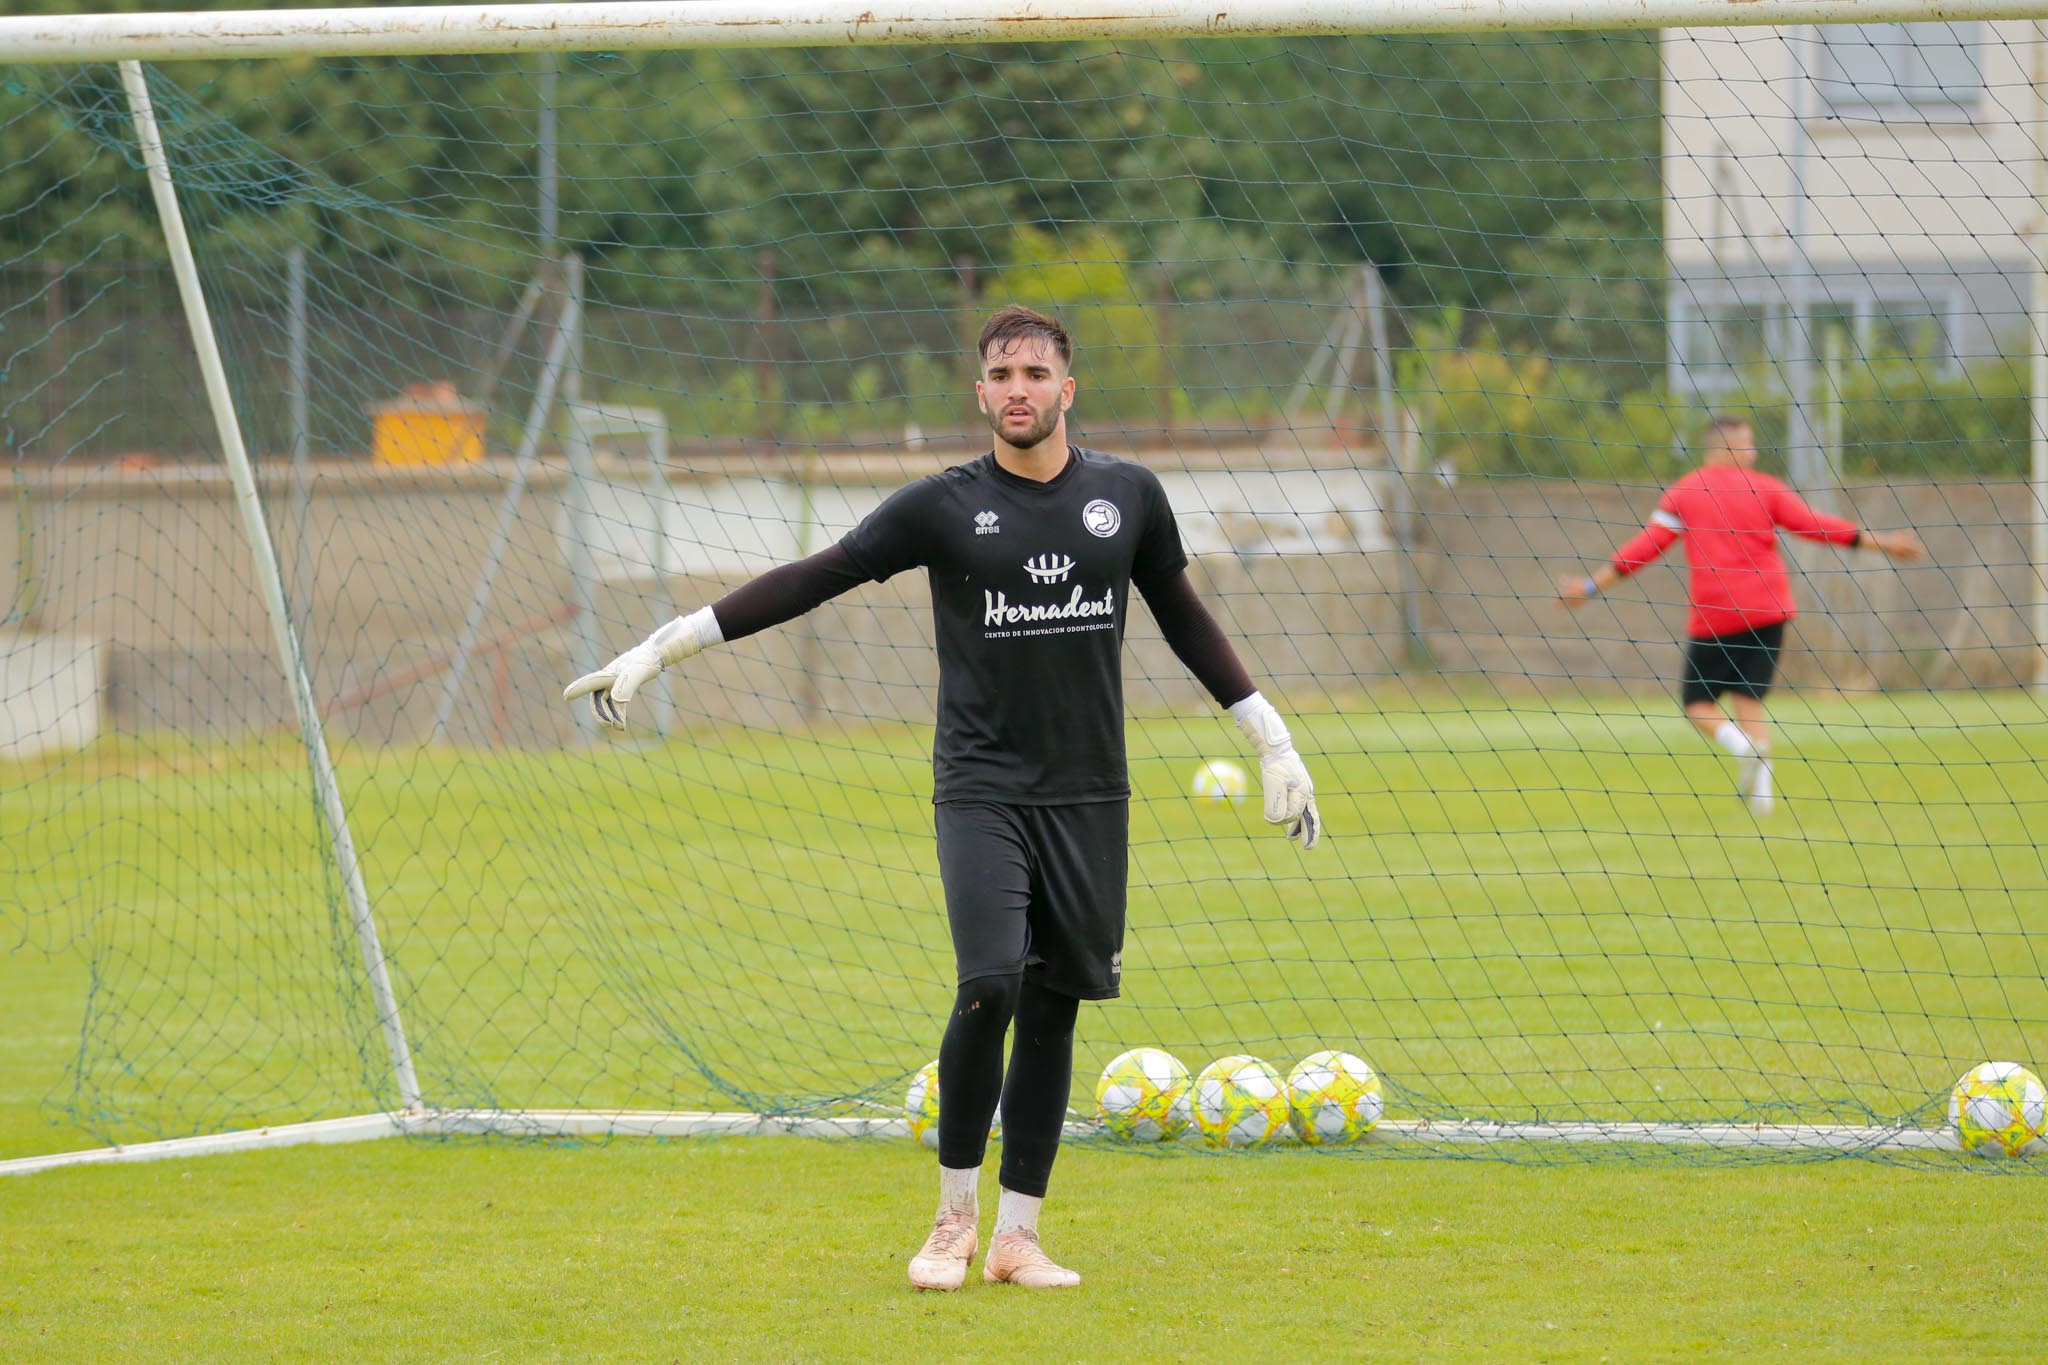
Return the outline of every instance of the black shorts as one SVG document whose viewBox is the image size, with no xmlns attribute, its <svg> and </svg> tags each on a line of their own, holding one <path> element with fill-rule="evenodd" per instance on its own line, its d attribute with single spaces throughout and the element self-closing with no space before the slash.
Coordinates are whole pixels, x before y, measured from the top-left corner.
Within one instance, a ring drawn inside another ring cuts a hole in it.
<svg viewBox="0 0 2048 1365">
<path fill-rule="evenodd" d="M 1772 687 L 1785 629 L 1784 620 L 1763 626 L 1689 641 L 1684 656 L 1680 694 L 1682 705 L 1713 701 L 1729 691 L 1761 700 Z"/>
<path fill-rule="evenodd" d="M 1038 807 L 973 801 L 939 803 L 935 808 L 938 857 L 955 951 L 958 982 L 1022 972 L 1055 993 L 1087 1000 L 1112 999 L 1119 994 L 1126 897 L 1129 824 L 1128 800 Z"/>
</svg>

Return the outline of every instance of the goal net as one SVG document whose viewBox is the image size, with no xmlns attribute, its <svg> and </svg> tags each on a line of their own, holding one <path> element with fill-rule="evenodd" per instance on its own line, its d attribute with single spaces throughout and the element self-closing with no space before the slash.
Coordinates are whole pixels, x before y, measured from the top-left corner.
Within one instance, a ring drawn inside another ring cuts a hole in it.
<svg viewBox="0 0 2048 1365">
<path fill-rule="evenodd" d="M 1883 1151 L 1942 1129 L 1954 1079 L 1992 1059 L 2048 1066 L 2041 512 L 2035 433 L 2042 42 L 2029 21 L 1911 25 L 206 60 L 143 69 L 268 538 L 254 556 L 119 69 L 25 63 L 0 75 L 0 698 L 0 1157 L 66 1144 L 47 1124 L 122 1143 L 404 1108 L 399 1032 L 423 1109 L 892 1118 L 938 1040 L 955 985 L 929 805 L 936 676 L 927 585 L 909 574 L 672 669 L 632 706 L 623 740 L 558 699 L 566 681 L 758 572 L 832 544 L 895 487 L 989 448 L 971 393 L 979 322 L 1009 301 L 1056 312 L 1076 337 L 1074 439 L 1156 470 L 1176 509 L 1195 584 L 1303 746 L 1329 839 L 1304 855 L 1264 825 L 1242 740 L 1133 605 L 1125 660 L 1133 801 L 1124 996 L 1081 1014 L 1073 1108 L 1085 1121 L 1101 1065 L 1140 1044 L 1183 1060 L 1353 1051 L 1381 1076 L 1391 1134 L 1809 1138 L 1819 1148 Z M 1788 538 L 1794 617 L 1769 699 L 1775 799 L 1679 711 L 1686 545 L 1573 612 L 1558 592 L 1643 528 L 1719 413 L 1752 419 L 1763 465 L 1818 509 L 1926 543 L 1924 563 Z M 291 630 L 281 647 L 264 585 L 273 560 Z M 1519 1143 L 1518 1153 L 1640 1149 Z"/>
</svg>

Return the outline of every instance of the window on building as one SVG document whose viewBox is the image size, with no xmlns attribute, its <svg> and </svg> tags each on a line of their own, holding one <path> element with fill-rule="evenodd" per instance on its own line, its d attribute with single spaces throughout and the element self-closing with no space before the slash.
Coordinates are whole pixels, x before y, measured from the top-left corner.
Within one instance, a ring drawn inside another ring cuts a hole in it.
<svg viewBox="0 0 2048 1365">
<path fill-rule="evenodd" d="M 1771 309 L 1757 305 L 1725 304 L 1706 306 L 1689 318 L 1684 350 L 1688 365 L 1698 370 L 1725 372 L 1731 381 L 1737 371 L 1765 363 L 1769 359 L 1768 330 Z"/>
<path fill-rule="evenodd" d="M 1873 300 L 1861 330 L 1861 354 L 1871 364 L 1936 361 L 1945 367 L 1955 359 L 1955 347 L 1951 332 L 1951 309 L 1925 300 L 1878 300 Z"/>
<path fill-rule="evenodd" d="M 1823 300 L 1809 310 L 1806 339 L 1810 354 L 1818 361 L 1826 361 L 1830 356 L 1853 357 L 1863 352 L 1861 308 L 1856 302 L 1844 300 Z"/>
<path fill-rule="evenodd" d="M 1807 310 L 1804 341 L 1811 362 L 1823 365 L 1831 352 L 1846 361 L 1873 365 L 1926 364 L 1946 375 L 1958 367 L 1957 311 L 1953 300 L 1941 295 L 1931 298 L 1888 298 L 1868 295 L 1817 301 Z M 1718 392 L 1747 385 L 1776 383 L 1772 354 L 1791 351 L 1790 321 L 1777 306 L 1723 301 L 1686 304 L 1673 312 L 1677 360 L 1682 370 L 1673 380 L 1697 391 Z"/>
<path fill-rule="evenodd" d="M 1824 101 L 1831 110 L 1879 117 L 1904 115 L 1923 117 L 1965 114 L 1979 102 L 1984 87 L 1979 62 L 1979 24 L 1974 21 L 1937 23 L 1819 26 L 1821 54 L 1815 77 Z"/>
</svg>

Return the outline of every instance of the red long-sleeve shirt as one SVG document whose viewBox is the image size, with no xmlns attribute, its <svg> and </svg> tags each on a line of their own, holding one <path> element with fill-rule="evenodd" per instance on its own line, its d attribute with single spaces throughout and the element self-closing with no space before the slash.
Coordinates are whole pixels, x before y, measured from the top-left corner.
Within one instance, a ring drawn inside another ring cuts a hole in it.
<svg viewBox="0 0 2048 1365">
<path fill-rule="evenodd" d="M 1861 534 L 1854 523 L 1813 509 L 1776 478 L 1734 465 L 1711 465 L 1691 471 L 1668 489 L 1646 527 L 1615 552 L 1611 565 L 1624 577 L 1651 563 L 1682 535 L 1689 567 L 1690 613 L 1686 630 L 1691 638 L 1710 638 L 1791 619 L 1797 611 L 1788 573 L 1777 544 L 1779 529 L 1803 538 L 1853 546 Z"/>
</svg>

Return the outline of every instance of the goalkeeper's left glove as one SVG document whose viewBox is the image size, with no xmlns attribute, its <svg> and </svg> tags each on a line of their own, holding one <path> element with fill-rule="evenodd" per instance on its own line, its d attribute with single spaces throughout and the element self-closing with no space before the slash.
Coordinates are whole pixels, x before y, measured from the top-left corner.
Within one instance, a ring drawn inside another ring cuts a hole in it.
<svg viewBox="0 0 2048 1365">
<path fill-rule="evenodd" d="M 1266 821 L 1285 826 L 1290 841 L 1299 840 L 1304 849 L 1315 847 L 1322 829 L 1311 780 L 1280 715 L 1257 691 L 1229 708 L 1233 718 L 1252 743 L 1259 759 Z"/>
<path fill-rule="evenodd" d="M 622 709 L 639 688 L 667 667 L 722 641 L 722 633 L 712 608 L 705 607 L 687 616 L 680 616 L 663 625 L 646 640 L 628 650 L 597 671 L 579 677 L 564 690 L 564 701 L 590 694 L 597 721 L 610 729 L 625 730 Z"/>
</svg>

